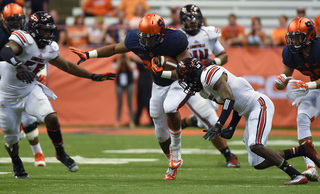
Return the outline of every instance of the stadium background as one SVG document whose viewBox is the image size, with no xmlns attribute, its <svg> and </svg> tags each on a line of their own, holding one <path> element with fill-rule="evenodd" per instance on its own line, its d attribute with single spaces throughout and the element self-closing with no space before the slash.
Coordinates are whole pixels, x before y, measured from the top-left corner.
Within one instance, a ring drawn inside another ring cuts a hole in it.
<svg viewBox="0 0 320 194">
<path fill-rule="evenodd" d="M 59 119 L 62 125 L 114 125 L 116 118 L 116 108 L 117 104 L 115 90 L 115 83 L 111 81 L 100 83 L 94 83 L 91 81 L 74 77 L 58 70 L 54 67 L 50 65 L 48 79 L 48 86 L 57 94 L 58 99 L 52 102 L 55 109 L 59 115 Z M 246 31 L 250 29 L 251 16 L 256 16 L 261 17 L 264 29 L 269 36 L 272 29 L 278 25 L 278 16 L 282 14 L 287 15 L 290 22 L 296 15 L 296 7 L 305 7 L 308 17 L 313 19 L 316 14 L 320 12 L 320 2 L 315 0 L 295 1 L 262 1 L 247 0 L 203 1 L 204 0 L 194 1 L 173 0 L 161 1 L 149 0 L 148 3 L 153 13 L 157 13 L 163 16 L 166 22 L 170 22 L 170 6 L 181 6 L 191 2 L 200 6 L 208 24 L 220 27 L 227 24 L 227 16 L 231 13 L 238 15 L 238 22 L 244 26 Z M 276 75 L 278 75 L 283 66 L 281 56 L 282 48 L 262 48 L 246 47 L 244 48 L 226 48 L 229 55 L 229 62 L 224 66 L 236 75 L 245 77 L 251 83 L 255 89 L 267 94 L 274 102 L 276 109 L 273 125 L 275 127 L 296 127 L 296 109 L 286 97 L 286 91 L 278 91 L 274 88 L 273 83 Z M 74 16 L 79 12 L 80 6 L 79 0 L 70 0 L 66 1 L 56 0 L 50 2 L 49 9 L 58 9 L 60 16 L 60 20 L 68 24 L 72 22 Z M 114 71 L 112 68 L 112 58 L 106 58 L 104 59 L 93 59 L 82 64 L 83 67 L 91 71 L 96 72 Z M 60 47 L 60 55 L 70 61 L 77 62 L 79 58 L 69 50 L 68 47 Z M 128 111 L 126 108 L 126 99 L 123 101 L 122 125 L 129 122 Z M 182 118 L 191 112 L 184 106 L 181 111 Z M 309 81 L 304 77 L 299 73 L 295 73 L 293 78 Z M 312 125 L 313 128 L 320 128 L 320 121 L 315 120 Z M 106 24 L 113 23 L 115 18 L 105 18 Z M 146 124 L 147 120 L 147 113 L 144 112 L 142 124 Z M 118 5 L 121 0 L 112 0 L 114 6 Z M 87 18 L 85 22 L 90 26 L 91 19 Z M 81 47 L 81 49 L 88 50 L 95 49 L 88 47 Z M 136 109 L 136 100 L 134 97 L 133 102 Z M 245 125 L 242 119 L 240 126 Z"/>
</svg>

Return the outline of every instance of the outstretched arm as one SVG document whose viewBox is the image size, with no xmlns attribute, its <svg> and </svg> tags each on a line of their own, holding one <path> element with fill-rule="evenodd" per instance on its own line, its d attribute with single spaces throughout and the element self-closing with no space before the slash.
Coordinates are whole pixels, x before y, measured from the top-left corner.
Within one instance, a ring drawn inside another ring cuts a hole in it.
<svg viewBox="0 0 320 194">
<path fill-rule="evenodd" d="M 83 68 L 71 62 L 66 60 L 60 56 L 58 56 L 58 57 L 49 61 L 49 63 L 66 72 L 75 76 L 84 78 L 91 79 L 94 81 L 99 81 L 112 80 L 115 78 L 115 74 L 113 73 L 95 74 L 94 74 Z"/>
</svg>

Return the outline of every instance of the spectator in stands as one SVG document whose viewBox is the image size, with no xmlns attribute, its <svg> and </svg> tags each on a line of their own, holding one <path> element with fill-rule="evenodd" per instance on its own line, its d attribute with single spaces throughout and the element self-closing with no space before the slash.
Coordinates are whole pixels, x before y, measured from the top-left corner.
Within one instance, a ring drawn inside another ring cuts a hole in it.
<svg viewBox="0 0 320 194">
<path fill-rule="evenodd" d="M 168 25 L 169 27 L 178 28 L 176 29 L 181 29 L 181 25 L 180 21 L 179 12 L 178 13 L 179 8 L 174 6 L 170 8 L 170 15 L 171 21 Z"/>
<path fill-rule="evenodd" d="M 317 36 L 320 36 L 320 15 L 318 15 L 314 18 L 315 24 L 315 25 Z"/>
<path fill-rule="evenodd" d="M 57 25 L 57 30 L 55 31 L 54 38 L 55 36 L 54 41 L 55 41 L 60 45 L 64 45 L 66 41 L 66 33 L 65 28 L 63 23 L 60 23 L 59 19 L 59 15 L 57 11 L 57 10 L 54 9 L 49 12 L 49 13 L 53 18 L 55 22 L 56 27 Z"/>
<path fill-rule="evenodd" d="M 133 75 L 134 67 L 133 69 L 133 64 L 134 64 L 129 57 L 128 58 L 126 54 L 121 54 L 117 57 L 116 64 L 116 70 L 117 74 L 116 83 L 116 91 L 118 103 L 117 110 L 117 118 L 116 125 L 114 126 L 119 127 L 120 125 L 120 121 L 122 109 L 122 104 L 123 92 L 126 91 L 127 93 L 127 100 L 129 111 L 129 116 L 130 120 L 129 124 L 130 128 L 134 128 L 135 127 L 134 120 L 134 114 L 132 104 L 133 84 L 134 80 Z"/>
<path fill-rule="evenodd" d="M 297 17 L 306 17 L 306 9 L 302 7 L 300 7 L 296 9 L 297 13 Z"/>
<path fill-rule="evenodd" d="M 134 16 L 135 10 L 136 10 L 138 5 L 141 4 L 143 4 L 145 10 L 147 13 L 150 9 L 149 6 L 147 2 L 147 0 L 121 0 L 121 2 L 117 9 L 121 11 L 124 11 L 128 21 L 130 21 Z"/>
<path fill-rule="evenodd" d="M 131 29 L 135 29 L 139 27 L 139 24 L 141 19 L 146 13 L 146 11 L 143 4 L 141 3 L 139 3 L 136 8 L 134 15 L 129 21 L 130 30 Z"/>
<path fill-rule="evenodd" d="M 115 11 L 113 6 L 111 2 L 111 0 L 87 0 L 83 3 L 82 8 L 85 14 L 85 16 L 109 16 L 114 17 L 115 15 Z"/>
<path fill-rule="evenodd" d="M 228 25 L 223 27 L 221 31 L 222 37 L 221 35 L 221 40 L 222 44 L 226 47 L 231 46 L 243 46 L 245 43 L 245 38 L 244 27 L 236 22 L 237 18 L 236 15 L 232 14 L 231 13 L 228 17 Z"/>
<path fill-rule="evenodd" d="M 287 27 L 288 17 L 284 15 L 282 15 L 278 17 L 279 23 L 279 27 L 275 28 L 272 33 L 271 36 L 271 45 L 274 46 L 284 46 L 286 45 L 286 41 L 285 36 L 287 32 Z"/>
<path fill-rule="evenodd" d="M 247 45 L 254 46 L 258 46 L 262 47 L 263 46 L 267 46 L 268 44 L 268 38 L 265 32 L 263 31 L 262 30 L 261 18 L 259 17 L 252 17 L 251 20 L 251 31 L 246 35 Z"/>
<path fill-rule="evenodd" d="M 75 18 L 74 25 L 67 27 L 67 45 L 72 46 L 88 45 L 88 27 L 84 25 L 84 15 L 77 15 Z"/>
<path fill-rule="evenodd" d="M 89 31 L 88 43 L 95 46 L 102 46 L 105 39 L 105 35 L 107 30 L 107 26 L 104 23 L 104 17 L 100 16 L 96 16 L 95 19 L 95 21 L 93 25 L 89 27 L 88 31 Z"/>
<path fill-rule="evenodd" d="M 106 39 L 106 43 L 109 44 L 120 43 L 118 42 L 124 41 L 126 35 L 130 28 L 127 21 L 124 11 L 118 11 L 117 14 L 118 22 L 109 26 L 107 32 Z"/>
</svg>

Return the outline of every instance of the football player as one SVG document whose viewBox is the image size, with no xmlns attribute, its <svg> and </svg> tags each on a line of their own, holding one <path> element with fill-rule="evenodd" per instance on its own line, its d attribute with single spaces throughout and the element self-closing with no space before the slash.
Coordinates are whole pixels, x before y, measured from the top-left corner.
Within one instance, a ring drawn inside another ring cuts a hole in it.
<svg viewBox="0 0 320 194">
<path fill-rule="evenodd" d="M 305 17 L 300 17 L 292 20 L 288 26 L 288 31 L 286 35 L 287 46 L 283 50 L 282 55 L 284 66 L 279 75 L 274 82 L 277 89 L 281 90 L 285 89 L 295 69 L 298 70 L 304 75 L 309 77 L 311 81 L 306 83 L 301 81 L 292 81 L 292 88 L 298 90 L 302 90 L 309 93 L 304 97 L 298 107 L 297 118 L 296 117 L 297 125 L 297 131 L 299 144 L 301 144 L 307 140 L 312 140 L 312 135 L 310 129 L 310 125 L 313 120 L 319 116 L 320 112 L 320 79 L 320 55 L 318 54 L 320 47 L 320 38 L 316 36 L 316 30 L 313 21 Z M 318 181 L 319 176 L 316 169 L 313 161 L 306 157 L 304 158 L 307 168 L 302 174 L 308 177 L 309 180 L 314 181 Z"/>
<path fill-rule="evenodd" d="M 0 49 L 9 41 L 9 37 L 14 30 L 20 30 L 24 27 L 25 21 L 25 17 L 23 9 L 21 6 L 15 3 L 10 3 L 3 8 L 2 15 L 2 21 L 0 29 L 0 37 L 2 37 L 0 40 Z M 39 132 L 37 127 L 38 125 L 35 118 L 23 112 L 22 115 L 22 120 L 21 129 L 24 134 L 24 136 L 28 141 L 31 146 L 35 159 L 34 166 L 46 166 L 44 154 L 40 145 L 38 136 Z M 37 81 L 45 80 L 45 76 L 42 74 L 41 79 Z"/>
<path fill-rule="evenodd" d="M 28 178 L 28 175 L 19 156 L 19 136 L 20 138 L 19 128 L 21 121 L 21 115 L 23 111 L 36 118 L 38 122 L 44 122 L 46 126 L 48 134 L 56 150 L 56 157 L 69 171 L 74 172 L 79 168 L 77 164 L 64 150 L 61 128 L 56 114 L 48 98 L 55 99 L 56 97 L 53 92 L 44 85 L 36 81 L 35 75 L 43 68 L 47 62 L 66 72 L 75 76 L 90 79 L 94 81 L 114 80 L 115 74 L 111 73 L 99 74 L 94 74 L 79 66 L 59 56 L 59 48 L 57 43 L 53 41 L 54 35 L 56 28 L 52 16 L 46 12 L 41 11 L 32 14 L 28 22 L 28 28 L 27 32 L 20 30 L 14 31 L 9 38 L 9 42 L 0 50 L 0 56 L 4 61 L 5 65 L 2 70 L 2 75 L 0 85 L 0 126 L 4 134 L 5 142 L 5 146 L 12 160 L 14 174 L 15 178 Z"/>
<path fill-rule="evenodd" d="M 186 34 L 189 43 L 188 50 L 192 56 L 201 60 L 203 64 L 208 65 L 212 64 L 223 65 L 228 61 L 228 55 L 221 44 L 218 39 L 221 35 L 220 31 L 215 26 L 203 26 L 203 17 L 200 8 L 193 4 L 187 4 L 180 9 L 180 20 L 182 29 Z M 194 110 L 192 114 L 182 120 L 182 128 L 185 128 L 189 126 L 194 126 L 200 128 L 205 127 L 208 129 L 217 122 L 218 118 L 216 111 L 218 109 L 218 105 L 212 101 L 199 98 L 190 98 L 188 102 L 186 103 L 190 110 Z M 240 167 L 240 164 L 237 158 L 230 150 L 225 139 L 220 137 L 218 137 L 212 140 L 212 144 L 217 148 L 226 159 L 227 163 L 226 167 Z M 216 58 L 211 59 L 212 54 L 214 54 Z M 195 95 L 199 95 L 197 92 Z M 195 100 L 198 102 L 193 102 Z"/>
<path fill-rule="evenodd" d="M 218 103 L 223 105 L 222 111 L 216 124 L 209 129 L 205 131 L 204 139 L 214 139 L 217 135 L 227 139 L 232 138 L 235 129 L 241 117 L 244 116 L 246 123 L 243 140 L 246 146 L 248 154 L 248 160 L 250 165 L 257 169 L 264 169 L 272 166 L 276 166 L 282 170 L 290 176 L 292 179 L 284 184 L 289 185 L 304 184 L 308 182 L 308 179 L 289 164 L 286 160 L 300 156 L 307 156 L 315 162 L 318 167 L 320 167 L 320 159 L 310 140 L 305 141 L 304 143 L 297 147 L 281 151 L 276 151 L 270 148 L 266 147 L 268 136 L 271 130 L 272 124 L 272 120 L 274 113 L 274 107 L 273 103 L 269 97 L 259 92 L 255 91 L 249 83 L 241 77 L 237 77 L 224 68 L 216 65 L 204 67 L 197 58 L 187 58 L 178 64 L 177 70 L 177 74 L 179 82 L 186 92 L 192 95 L 198 91 L 203 98 L 214 100 Z M 233 112 L 231 121 L 226 129 L 222 129 L 231 112 Z"/>
</svg>

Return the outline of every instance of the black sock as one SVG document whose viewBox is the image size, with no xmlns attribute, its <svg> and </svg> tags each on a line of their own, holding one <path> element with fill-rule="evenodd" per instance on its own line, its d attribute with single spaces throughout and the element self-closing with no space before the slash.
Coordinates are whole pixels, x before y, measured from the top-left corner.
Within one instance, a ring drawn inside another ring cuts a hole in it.
<svg viewBox="0 0 320 194">
<path fill-rule="evenodd" d="M 305 150 L 305 146 L 303 145 L 301 145 L 299 146 L 285 150 L 284 149 L 285 159 L 287 160 L 295 157 L 304 156 Z"/>
<path fill-rule="evenodd" d="M 278 165 L 278 169 L 279 168 L 289 175 L 292 178 L 290 179 L 294 179 L 296 176 L 302 174 L 299 172 L 294 168 L 284 159 L 279 167 Z"/>
<path fill-rule="evenodd" d="M 218 151 L 222 152 L 220 153 L 223 154 L 226 159 L 227 159 L 232 156 L 232 153 L 231 153 L 229 148 L 227 147 L 224 148 Z"/>
<path fill-rule="evenodd" d="M 18 165 L 22 163 L 21 159 L 20 159 L 19 155 L 11 158 L 12 159 L 12 163 Z"/>
<path fill-rule="evenodd" d="M 62 143 L 61 145 L 56 145 L 54 146 L 56 150 L 57 155 L 60 156 L 65 154 L 64 148 Z"/>
</svg>

